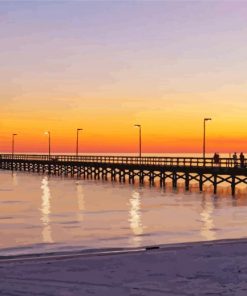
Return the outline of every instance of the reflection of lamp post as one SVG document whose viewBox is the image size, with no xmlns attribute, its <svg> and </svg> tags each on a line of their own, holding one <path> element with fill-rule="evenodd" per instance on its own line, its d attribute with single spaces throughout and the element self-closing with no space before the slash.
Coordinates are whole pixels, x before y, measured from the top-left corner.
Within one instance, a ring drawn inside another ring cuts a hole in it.
<svg viewBox="0 0 247 296">
<path fill-rule="evenodd" d="M 84 130 L 80 128 L 77 128 L 77 132 L 76 145 L 76 156 L 78 156 L 78 152 L 79 140 L 79 131 L 80 131 Z"/>
<path fill-rule="evenodd" d="M 141 125 L 137 124 L 134 125 L 134 126 L 139 128 L 139 157 L 141 157 L 142 151 L 142 146 L 141 139 L 142 141 L 141 136 Z"/>
<path fill-rule="evenodd" d="M 48 135 L 48 145 L 49 159 L 50 161 L 51 147 L 51 142 L 50 131 L 45 132 L 45 135 Z"/>
<path fill-rule="evenodd" d="M 18 134 L 12 134 L 12 160 L 14 157 L 14 152 L 15 144 L 15 140 L 14 140 L 16 135 Z"/>
<path fill-rule="evenodd" d="M 206 121 L 210 121 L 213 119 L 209 118 L 204 118 L 203 127 L 203 154 L 204 162 L 205 164 L 205 160 L 206 146 Z"/>
</svg>

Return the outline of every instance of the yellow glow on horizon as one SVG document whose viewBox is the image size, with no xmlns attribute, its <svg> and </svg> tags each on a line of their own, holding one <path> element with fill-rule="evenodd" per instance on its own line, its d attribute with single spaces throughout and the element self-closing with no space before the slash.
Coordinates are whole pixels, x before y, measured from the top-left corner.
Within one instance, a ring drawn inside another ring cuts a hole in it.
<svg viewBox="0 0 247 296">
<path fill-rule="evenodd" d="M 207 145 L 207 152 L 218 152 L 247 151 L 246 134 L 247 123 L 245 113 L 245 98 L 242 92 L 244 86 L 219 89 L 215 92 L 199 93 L 179 93 L 167 94 L 161 97 L 145 98 L 126 98 L 119 96 L 116 92 L 117 102 L 112 98 L 103 97 L 97 98 L 95 94 L 86 105 L 80 99 L 74 100 L 75 106 L 66 110 L 57 108 L 52 104 L 46 109 L 34 108 L 33 112 L 18 112 L 19 102 L 17 99 L 10 117 L 8 112 L 4 113 L 0 123 L 1 130 L 0 135 L 0 150 L 4 152 L 10 151 L 11 135 L 14 131 L 19 135 L 16 141 L 16 152 L 47 152 L 47 138 L 44 134 L 45 129 L 51 132 L 51 149 L 53 153 L 75 151 L 76 131 L 78 126 L 84 126 L 79 138 L 79 152 L 104 152 L 129 153 L 138 151 L 138 134 L 133 125 L 139 123 L 142 127 L 143 153 L 184 152 L 201 152 L 202 146 L 203 117 L 211 117 L 212 121 L 206 123 Z M 64 101 L 70 101 L 70 97 L 65 97 Z M 233 101 L 234 94 L 238 99 Z M 45 100 L 52 101 L 52 97 Z M 42 98 L 38 98 L 37 105 Z M 220 97 L 220 102 L 216 99 Z"/>
</svg>

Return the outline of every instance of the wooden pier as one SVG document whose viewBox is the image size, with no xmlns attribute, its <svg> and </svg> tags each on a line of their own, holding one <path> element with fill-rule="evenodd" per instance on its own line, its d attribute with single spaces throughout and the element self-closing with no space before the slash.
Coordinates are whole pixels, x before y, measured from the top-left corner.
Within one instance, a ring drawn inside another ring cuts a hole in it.
<svg viewBox="0 0 247 296">
<path fill-rule="evenodd" d="M 137 182 L 141 184 L 148 181 L 151 186 L 157 181 L 163 188 L 170 179 L 174 188 L 176 188 L 179 181 L 183 181 L 187 191 L 192 181 L 197 183 L 201 192 L 205 184 L 212 184 L 214 193 L 216 193 L 218 185 L 225 182 L 231 186 L 232 195 L 235 195 L 236 186 L 242 184 L 247 184 L 247 163 L 234 163 L 233 159 L 229 158 L 221 158 L 219 163 L 215 164 L 213 158 L 179 157 L 140 157 L 118 156 L 95 156 L 91 155 L 85 156 L 57 155 L 47 156 L 49 155 L 14 154 L 0 154 L 0 169 L 4 170 L 23 171 L 47 174 L 70 176 L 96 179 L 100 179 L 132 183 Z"/>
</svg>

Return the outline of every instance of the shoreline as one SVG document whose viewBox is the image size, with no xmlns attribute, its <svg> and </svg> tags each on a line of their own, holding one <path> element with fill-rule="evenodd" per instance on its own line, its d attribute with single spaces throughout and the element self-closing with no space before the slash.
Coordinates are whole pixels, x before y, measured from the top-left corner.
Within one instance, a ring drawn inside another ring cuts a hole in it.
<svg viewBox="0 0 247 296">
<path fill-rule="evenodd" d="M 235 239 L 177 244 L 157 246 L 150 246 L 146 249 L 137 249 L 99 252 L 95 253 L 72 253 L 64 255 L 57 255 L 42 257 L 20 258 L 0 260 L 0 295 L 29 296 L 37 295 L 42 296 L 47 295 L 78 296 L 83 295 L 112 296 L 140 295 L 144 296 L 179 295 L 222 295 L 227 296 L 237 295 L 244 296 L 247 292 L 247 238 Z"/>
<path fill-rule="evenodd" d="M 138 252 L 155 251 L 155 250 L 168 251 L 177 250 L 199 246 L 225 245 L 226 244 L 247 244 L 247 236 L 246 238 L 226 239 L 222 239 L 206 241 L 198 241 L 178 243 L 172 243 L 156 245 L 148 245 L 137 247 L 122 248 L 120 247 L 115 248 L 91 249 L 78 249 L 71 251 L 59 251 L 49 252 L 24 254 L 12 255 L 0 255 L 0 263 L 16 262 L 29 261 L 52 260 L 52 259 L 59 260 L 74 258 L 100 256 L 111 256 L 116 255 L 129 254 Z"/>
</svg>

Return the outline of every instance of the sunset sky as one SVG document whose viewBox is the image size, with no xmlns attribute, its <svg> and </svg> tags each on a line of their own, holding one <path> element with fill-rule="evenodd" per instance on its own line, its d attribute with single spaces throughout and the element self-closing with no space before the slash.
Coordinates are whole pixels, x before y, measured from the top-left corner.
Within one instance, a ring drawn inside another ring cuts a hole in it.
<svg viewBox="0 0 247 296">
<path fill-rule="evenodd" d="M 11 135 L 16 132 L 16 152 L 47 152 L 47 136 L 43 133 L 48 130 L 51 132 L 52 152 L 75 152 L 76 128 L 84 128 L 80 135 L 80 152 L 105 152 L 136 152 L 138 148 L 138 130 L 132 126 L 137 123 L 142 125 L 143 151 L 151 153 L 182 152 L 202 152 L 203 117 L 212 117 L 212 121 L 207 123 L 207 152 L 222 152 L 247 151 L 247 2 L 229 1 L 109 1 L 90 2 L 76 1 L 0 1 L 0 101 L 1 105 L 0 128 L 0 151 L 9 153 L 11 146 Z"/>
</svg>

